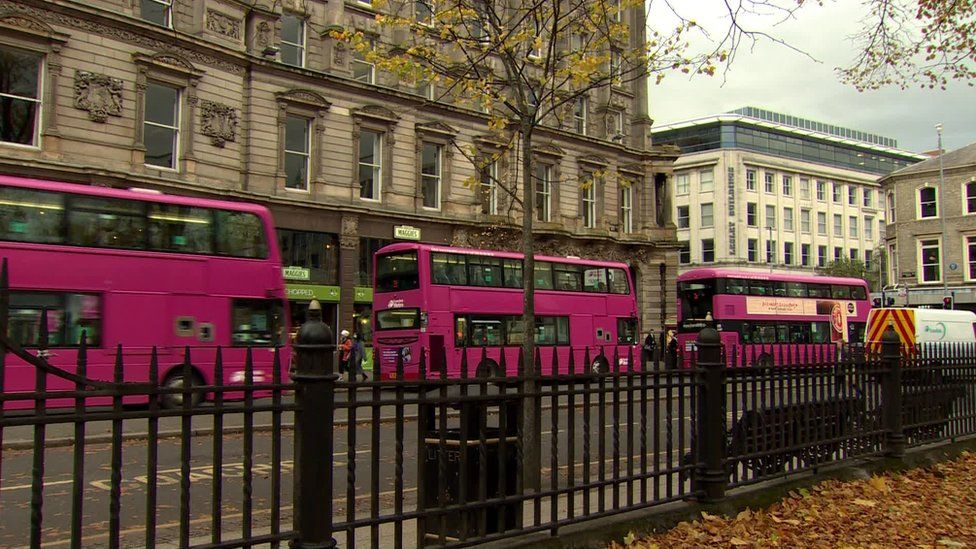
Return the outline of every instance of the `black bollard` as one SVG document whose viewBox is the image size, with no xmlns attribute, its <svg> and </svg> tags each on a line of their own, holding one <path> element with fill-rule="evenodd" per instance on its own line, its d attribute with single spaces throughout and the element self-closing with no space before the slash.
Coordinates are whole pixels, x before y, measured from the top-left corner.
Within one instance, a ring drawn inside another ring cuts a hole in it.
<svg viewBox="0 0 976 549">
<path fill-rule="evenodd" d="M 336 346 L 333 332 L 322 320 L 320 303 L 314 300 L 309 305 L 306 322 L 300 328 L 295 346 L 296 366 L 292 377 L 296 384 L 294 495 L 294 527 L 298 537 L 290 545 L 297 549 L 325 549 L 337 547 L 332 535 L 333 513 L 332 502 L 333 480 L 333 432 L 335 386 L 339 377 L 334 368 Z"/>
</svg>

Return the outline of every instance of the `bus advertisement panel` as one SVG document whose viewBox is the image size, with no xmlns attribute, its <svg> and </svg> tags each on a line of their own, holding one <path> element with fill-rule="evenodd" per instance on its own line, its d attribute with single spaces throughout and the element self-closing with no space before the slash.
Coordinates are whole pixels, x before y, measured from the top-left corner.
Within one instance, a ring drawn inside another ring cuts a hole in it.
<svg viewBox="0 0 976 549">
<path fill-rule="evenodd" d="M 434 359 L 426 361 L 428 376 L 440 376 L 442 368 L 450 378 L 460 378 L 462 358 L 466 356 L 469 376 L 517 376 L 519 350 L 523 340 L 523 269 L 522 254 L 407 243 L 390 245 L 378 251 L 374 259 L 374 361 L 382 379 L 395 379 L 398 359 L 404 362 L 404 379 L 419 378 L 421 352 Z M 638 344 L 639 330 L 636 297 L 628 267 L 620 263 L 538 256 L 535 265 L 535 341 L 540 354 L 542 374 L 551 374 L 554 354 L 561 373 L 568 373 L 570 349 L 578 372 L 588 367 L 598 371 L 610 371 L 615 353 L 621 369 L 627 369 L 629 357 L 639 360 Z M 585 364 L 587 350 L 591 361 Z"/>
<path fill-rule="evenodd" d="M 779 355 L 780 345 L 814 345 L 859 343 L 863 341 L 866 321 L 871 307 L 867 283 L 860 279 L 757 272 L 726 269 L 703 268 L 690 270 L 678 276 L 678 347 L 686 359 L 694 349 L 694 342 L 701 330 L 707 327 L 718 329 L 729 360 L 742 356 L 754 357 L 754 362 L 763 365 L 773 364 Z"/>
<path fill-rule="evenodd" d="M 0 176 L 0 257 L 8 260 L 10 293 L 7 333 L 15 343 L 29 349 L 40 346 L 42 315 L 48 334 L 48 349 L 37 351 L 56 367 L 74 373 L 82 333 L 87 334 L 87 378 L 112 381 L 117 346 L 121 346 L 125 381 L 147 382 L 152 347 L 157 349 L 160 384 L 170 387 L 183 387 L 182 365 L 186 347 L 190 348 L 192 378 L 188 382 L 201 385 L 244 383 L 245 347 L 251 347 L 255 382 L 271 382 L 275 347 L 286 343 L 284 287 L 281 263 L 269 210 L 258 205 L 166 195 L 149 190 L 122 190 Z M 3 374 L 4 392 L 34 391 L 35 368 L 8 353 Z M 48 375 L 47 391 L 74 390 L 74 382 Z M 224 380 L 214 380 L 215 348 L 222 347 Z M 181 395 L 164 396 L 163 405 L 180 406 Z M 290 355 L 286 347 L 280 351 L 280 366 L 287 369 Z M 73 405 L 73 401 L 51 399 L 48 406 Z M 11 401 L 8 407 L 33 404 Z"/>
</svg>

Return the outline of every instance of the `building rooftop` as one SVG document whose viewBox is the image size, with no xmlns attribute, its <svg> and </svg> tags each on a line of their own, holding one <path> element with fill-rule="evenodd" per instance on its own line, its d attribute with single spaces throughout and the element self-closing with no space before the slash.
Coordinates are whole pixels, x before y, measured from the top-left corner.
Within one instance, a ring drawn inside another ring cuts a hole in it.
<svg viewBox="0 0 976 549">
<path fill-rule="evenodd" d="M 774 123 L 831 135 L 838 137 L 860 141 L 886 147 L 897 148 L 897 143 L 896 139 L 811 120 L 780 113 L 774 112 L 759 108 L 747 106 L 731 111 L 725 114 L 737 114 Z"/>
<path fill-rule="evenodd" d="M 958 149 L 944 153 L 942 156 L 942 165 L 943 169 L 947 169 L 965 166 L 976 166 L 976 142 Z M 890 174 L 892 176 L 900 176 L 939 170 L 940 162 L 938 155 L 924 161 L 901 169 Z"/>
<path fill-rule="evenodd" d="M 744 107 L 727 113 L 706 116 L 654 127 L 651 132 L 658 134 L 670 131 L 724 122 L 740 122 L 805 137 L 809 137 L 862 148 L 923 160 L 930 158 L 926 155 L 896 148 L 897 140 L 872 134 L 857 131 L 752 107 Z"/>
</svg>

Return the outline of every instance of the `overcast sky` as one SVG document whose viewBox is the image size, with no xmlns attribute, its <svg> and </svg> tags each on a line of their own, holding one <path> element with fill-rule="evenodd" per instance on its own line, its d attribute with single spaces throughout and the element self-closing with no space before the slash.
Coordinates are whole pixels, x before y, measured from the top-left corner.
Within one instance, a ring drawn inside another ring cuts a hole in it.
<svg viewBox="0 0 976 549">
<path fill-rule="evenodd" d="M 766 42 L 741 50 L 730 71 L 724 75 L 689 77 L 670 73 L 659 85 L 650 84 L 650 114 L 656 126 L 726 112 L 744 106 L 752 106 L 894 138 L 900 148 L 918 152 L 937 149 L 936 123 L 943 123 L 944 148 L 951 150 L 976 142 L 976 88 L 961 84 L 942 90 L 899 89 L 894 87 L 872 92 L 860 92 L 840 82 L 834 68 L 848 65 L 853 58 L 855 48 L 848 38 L 860 25 L 865 12 L 860 1 L 840 0 L 832 3 L 828 0 L 825 6 L 805 8 L 794 20 L 773 26 L 774 20 L 767 20 L 764 28 L 810 55 L 813 59 L 781 45 Z M 678 0 L 677 4 L 688 10 L 686 14 L 717 29 L 721 22 L 707 19 L 710 10 L 713 15 L 718 5 L 714 0 Z M 654 16 L 659 7 L 652 7 L 651 26 L 662 18 Z"/>
</svg>

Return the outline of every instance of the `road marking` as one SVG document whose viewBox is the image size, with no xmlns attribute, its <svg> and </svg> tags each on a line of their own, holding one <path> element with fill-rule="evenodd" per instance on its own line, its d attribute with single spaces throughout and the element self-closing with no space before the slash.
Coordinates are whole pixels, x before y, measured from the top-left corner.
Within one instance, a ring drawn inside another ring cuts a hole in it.
<svg viewBox="0 0 976 549">
<path fill-rule="evenodd" d="M 34 486 L 31 484 L 22 485 L 6 486 L 0 487 L 0 492 L 19 490 L 26 489 L 30 489 Z M 46 481 L 43 485 L 44 487 L 60 485 L 73 483 L 74 481 L 72 478 L 67 480 L 51 481 Z"/>
</svg>

